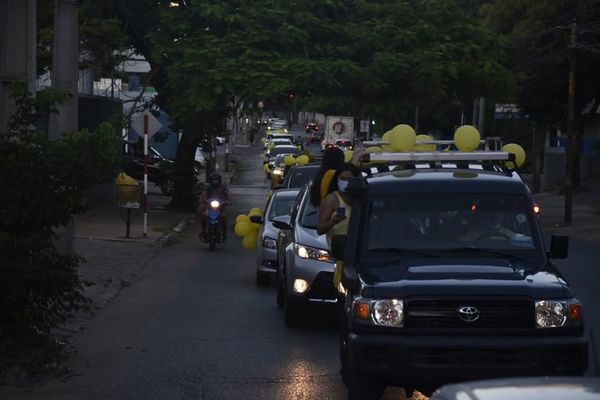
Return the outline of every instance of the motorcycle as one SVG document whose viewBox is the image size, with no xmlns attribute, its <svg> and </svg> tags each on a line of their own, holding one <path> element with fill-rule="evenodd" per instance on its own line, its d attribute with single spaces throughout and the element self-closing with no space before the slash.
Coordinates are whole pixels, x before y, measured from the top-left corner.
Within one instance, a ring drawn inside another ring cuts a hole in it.
<svg viewBox="0 0 600 400">
<path fill-rule="evenodd" d="M 208 219 L 206 228 L 207 232 L 207 238 L 209 245 L 209 250 L 212 251 L 216 248 L 216 243 L 222 242 L 224 238 L 224 229 L 223 222 L 221 218 L 221 207 L 225 205 L 225 203 L 217 199 L 213 199 L 208 202 L 209 207 L 207 207 L 206 211 Z"/>
</svg>

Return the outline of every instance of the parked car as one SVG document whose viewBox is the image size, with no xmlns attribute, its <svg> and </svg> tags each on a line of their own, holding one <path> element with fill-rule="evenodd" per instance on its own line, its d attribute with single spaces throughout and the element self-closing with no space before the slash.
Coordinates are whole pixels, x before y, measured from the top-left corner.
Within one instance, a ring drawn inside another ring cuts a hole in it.
<svg viewBox="0 0 600 400">
<path fill-rule="evenodd" d="M 264 150 L 267 151 L 271 148 L 282 145 L 294 145 L 293 141 L 291 136 L 287 137 L 273 137 L 265 143 Z"/>
<path fill-rule="evenodd" d="M 257 274 L 256 276 L 257 284 L 262 285 L 268 284 L 277 271 L 277 239 L 279 231 L 273 224 L 273 220 L 277 217 L 290 214 L 291 208 L 299 192 L 299 189 L 277 190 L 270 195 L 265 208 L 264 219 L 260 219 L 261 227 L 258 234 L 257 249 Z"/>
<path fill-rule="evenodd" d="M 299 194 L 291 210 L 291 214 L 274 218 L 273 224 L 279 231 L 277 242 L 278 272 L 276 281 L 277 291 L 277 304 L 284 309 L 284 320 L 287 325 L 296 326 L 303 324 L 305 309 L 309 303 L 318 304 L 335 304 L 337 299 L 333 284 L 334 262 L 329 253 L 325 235 L 318 235 L 316 231 L 318 220 L 318 211 L 309 200 L 309 186 L 305 186 Z"/>
<path fill-rule="evenodd" d="M 600 378 L 596 377 L 534 377 L 530 378 L 514 378 L 474 381 L 444 386 L 436 391 L 429 400 L 496 400 L 500 399 L 521 400 L 563 400 L 567 399 L 580 400 L 600 400 Z"/>
<path fill-rule="evenodd" d="M 309 140 L 310 143 L 321 143 L 321 142 L 323 139 L 324 135 L 322 131 L 312 131 L 314 132 L 310 133 Z"/>
<path fill-rule="evenodd" d="M 148 150 L 148 180 L 160 187 L 163 194 L 170 195 L 173 193 L 175 183 L 173 177 L 174 165 L 174 161 L 166 158 L 154 148 L 150 146 Z M 135 179 L 142 180 L 144 177 L 144 156 L 143 151 L 136 142 L 123 142 L 122 167 L 124 172 Z"/>
<path fill-rule="evenodd" d="M 203 148 L 199 145 L 196 149 L 195 156 L 195 161 L 196 165 L 200 170 L 200 168 L 204 168 L 206 165 L 206 159 L 205 157 Z"/>
</svg>

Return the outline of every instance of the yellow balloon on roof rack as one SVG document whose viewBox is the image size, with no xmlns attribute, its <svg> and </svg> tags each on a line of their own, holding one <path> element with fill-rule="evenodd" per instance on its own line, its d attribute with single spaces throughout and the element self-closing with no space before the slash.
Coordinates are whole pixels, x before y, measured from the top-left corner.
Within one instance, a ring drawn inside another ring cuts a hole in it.
<svg viewBox="0 0 600 400">
<path fill-rule="evenodd" d="M 383 144 L 385 145 L 381 145 L 383 152 L 393 152 L 395 151 L 394 147 L 390 144 Z"/>
<path fill-rule="evenodd" d="M 515 156 L 515 162 L 518 168 L 525 162 L 526 156 L 524 149 L 518 144 L 514 143 L 510 143 L 503 146 L 503 151 L 514 154 Z M 507 168 L 515 169 L 514 162 L 509 161 L 505 162 Z"/>
<path fill-rule="evenodd" d="M 308 164 L 310 160 L 308 156 L 306 155 L 300 155 L 296 160 L 297 164 L 300 165 L 304 165 Z"/>
<path fill-rule="evenodd" d="M 474 127 L 469 125 L 463 125 L 457 129 L 454 135 L 454 142 L 456 146 L 460 151 L 467 152 L 471 152 L 478 148 L 480 143 L 480 134 L 478 130 Z"/>
<path fill-rule="evenodd" d="M 383 152 L 383 149 L 381 147 L 377 146 L 371 146 L 366 149 L 366 151 L 369 153 L 379 153 Z"/>
<path fill-rule="evenodd" d="M 416 151 L 435 151 L 436 149 L 436 145 L 434 144 L 416 144 L 413 150 Z M 416 136 L 416 141 L 418 142 L 433 141 L 433 139 L 430 135 L 421 134 Z"/>
<path fill-rule="evenodd" d="M 406 152 L 410 151 L 414 148 L 416 140 L 416 133 L 414 129 L 410 126 L 405 124 L 400 124 L 393 128 L 390 135 L 390 140 L 391 144 L 396 151 Z"/>
<path fill-rule="evenodd" d="M 351 150 L 346 150 L 344 153 L 344 161 L 347 163 L 351 161 L 354 155 L 354 152 Z"/>
<path fill-rule="evenodd" d="M 385 132 L 382 136 L 381 140 L 387 142 L 391 142 L 391 136 L 392 130 Z"/>
<path fill-rule="evenodd" d="M 271 172 L 270 171 L 269 164 L 264 164 L 263 166 L 263 170 L 267 173 Z"/>
</svg>

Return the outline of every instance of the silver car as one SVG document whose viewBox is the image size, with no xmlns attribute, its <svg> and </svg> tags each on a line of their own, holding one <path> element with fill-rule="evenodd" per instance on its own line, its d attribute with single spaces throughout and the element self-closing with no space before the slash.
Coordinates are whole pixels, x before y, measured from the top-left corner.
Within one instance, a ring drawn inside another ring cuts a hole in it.
<svg viewBox="0 0 600 400">
<path fill-rule="evenodd" d="M 285 323 L 293 327 L 303 323 L 305 307 L 310 303 L 317 303 L 324 304 L 337 302 L 337 296 L 333 284 L 334 261 L 330 256 L 325 235 L 318 235 L 316 231 L 318 220 L 318 211 L 309 201 L 310 186 L 306 185 L 300 192 L 289 216 L 276 217 L 273 222 L 274 226 L 280 229 L 277 242 L 277 249 L 279 266 L 277 276 L 277 302 L 280 307 L 284 307 L 285 313 Z"/>
<path fill-rule="evenodd" d="M 287 189 L 273 192 L 269 198 L 265 207 L 264 220 L 261 220 L 262 224 L 257 237 L 257 272 L 256 276 L 257 284 L 262 285 L 267 285 L 271 277 L 277 272 L 277 249 L 276 242 L 278 235 L 279 229 L 273 226 L 273 219 L 285 215 L 289 215 L 293 204 L 300 190 L 298 189 Z"/>
</svg>

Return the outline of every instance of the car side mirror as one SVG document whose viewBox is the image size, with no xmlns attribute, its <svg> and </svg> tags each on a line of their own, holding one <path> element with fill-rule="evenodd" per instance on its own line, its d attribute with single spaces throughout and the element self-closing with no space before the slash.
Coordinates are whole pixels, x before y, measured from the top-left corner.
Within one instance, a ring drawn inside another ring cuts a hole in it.
<svg viewBox="0 0 600 400">
<path fill-rule="evenodd" d="M 284 216 L 279 216 L 274 218 L 272 222 L 274 227 L 281 230 L 291 230 L 291 218 L 288 214 Z"/>
<path fill-rule="evenodd" d="M 551 238 L 550 253 L 550 257 L 554 259 L 563 259 L 568 257 L 569 237 L 565 235 L 552 235 Z"/>
<path fill-rule="evenodd" d="M 331 243 L 332 257 L 337 260 L 343 260 L 344 256 L 346 241 L 346 235 L 332 235 L 331 239 Z"/>
<path fill-rule="evenodd" d="M 254 215 L 249 217 L 251 222 L 254 223 L 259 224 L 263 224 L 264 222 L 262 217 L 257 215 Z"/>
</svg>

